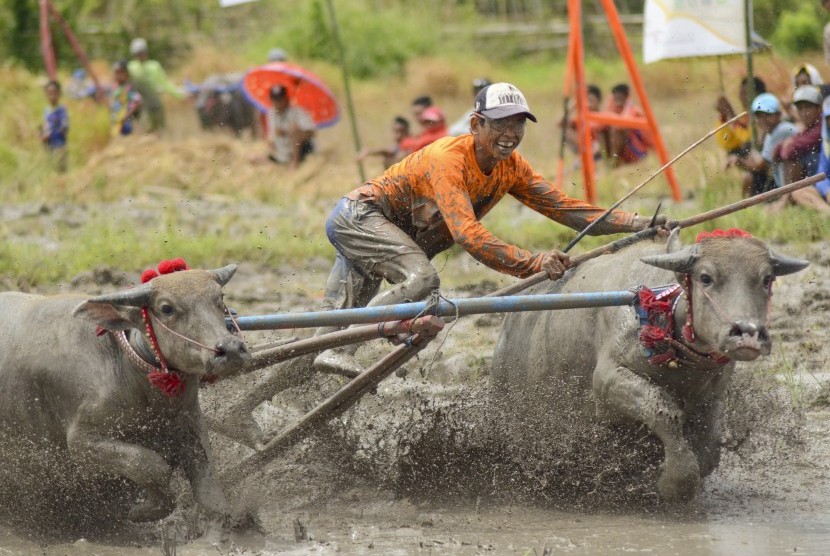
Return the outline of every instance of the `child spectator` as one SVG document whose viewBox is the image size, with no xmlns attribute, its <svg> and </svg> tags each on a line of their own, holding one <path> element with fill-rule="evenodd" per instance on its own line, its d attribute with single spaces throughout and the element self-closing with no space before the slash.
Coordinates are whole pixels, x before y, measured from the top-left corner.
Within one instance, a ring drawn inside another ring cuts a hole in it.
<svg viewBox="0 0 830 556">
<path fill-rule="evenodd" d="M 602 157 L 603 144 L 607 141 L 603 138 L 607 130 L 603 125 L 593 122 L 589 122 L 588 125 L 591 136 L 592 148 L 592 153 L 594 160 L 598 160 Z M 578 154 L 581 150 L 578 134 L 577 122 L 575 118 L 575 114 L 572 113 L 567 116 L 567 126 L 565 132 L 565 139 L 566 143 L 572 152 Z M 587 109 L 590 112 L 597 112 L 601 111 L 602 91 L 597 85 L 589 84 L 586 91 Z"/>
<path fill-rule="evenodd" d="M 142 105 L 142 97 L 130 79 L 127 62 L 119 61 L 114 64 L 113 68 L 116 84 L 112 92 L 110 106 L 112 127 L 110 132 L 113 137 L 132 135 L 134 128 L 134 121 Z"/>
<path fill-rule="evenodd" d="M 61 84 L 56 81 L 49 81 L 44 88 L 49 105 L 44 111 L 43 123 L 40 128 L 41 140 L 50 154 L 55 169 L 61 173 L 65 173 L 67 169 L 67 139 L 69 128 L 69 118 L 67 108 L 60 103 L 61 91 Z"/>
<path fill-rule="evenodd" d="M 608 135 L 606 148 L 609 162 L 613 168 L 624 164 L 637 162 L 646 156 L 648 150 L 653 147 L 651 137 L 643 130 L 614 127 L 609 127 L 607 131 Z M 618 84 L 612 88 L 612 97 L 609 110 L 614 113 L 623 116 L 641 118 L 645 116 L 642 110 L 630 101 L 630 90 L 628 84 Z"/>
<path fill-rule="evenodd" d="M 394 118 L 392 126 L 392 134 L 394 143 L 391 147 L 375 149 L 363 149 L 357 158 L 357 162 L 361 162 L 370 156 L 381 156 L 383 159 L 384 168 L 387 168 L 399 160 L 403 158 L 402 154 L 411 152 L 414 148 L 414 144 L 415 138 L 410 135 L 410 125 L 408 120 L 400 115 Z"/>
<path fill-rule="evenodd" d="M 433 105 L 423 110 L 420 117 L 420 123 L 423 129 L 421 133 L 414 138 L 412 152 L 424 147 L 438 139 L 447 136 L 448 132 L 443 111 L 438 107 Z"/>
</svg>

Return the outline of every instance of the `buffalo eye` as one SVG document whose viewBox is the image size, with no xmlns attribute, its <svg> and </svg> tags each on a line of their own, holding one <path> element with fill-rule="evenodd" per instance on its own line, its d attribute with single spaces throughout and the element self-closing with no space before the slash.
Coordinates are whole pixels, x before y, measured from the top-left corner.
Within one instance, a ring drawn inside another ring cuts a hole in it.
<svg viewBox="0 0 830 556">
<path fill-rule="evenodd" d="M 766 289 L 770 288 L 775 279 L 776 278 L 772 275 L 768 275 L 764 277 L 763 282 L 763 287 Z"/>
<path fill-rule="evenodd" d="M 165 303 L 160 306 L 160 309 L 161 313 L 168 316 L 173 314 L 175 310 L 173 306 L 169 304 Z"/>
<path fill-rule="evenodd" d="M 712 285 L 714 281 L 712 277 L 708 274 L 702 272 L 699 278 L 700 283 L 705 286 L 710 286 Z"/>
</svg>

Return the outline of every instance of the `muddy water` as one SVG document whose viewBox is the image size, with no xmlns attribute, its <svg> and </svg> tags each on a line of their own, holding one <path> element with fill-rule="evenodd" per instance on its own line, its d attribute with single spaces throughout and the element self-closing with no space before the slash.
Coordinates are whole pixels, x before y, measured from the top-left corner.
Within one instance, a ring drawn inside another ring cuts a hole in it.
<svg viewBox="0 0 830 556">
<path fill-rule="evenodd" d="M 326 430 L 282 455 L 256 474 L 224 485 L 237 513 L 248 515 L 253 526 L 226 534 L 210 528 L 198 516 L 186 487 L 182 488 L 177 511 L 164 522 L 175 536 L 176 554 L 184 556 L 207 554 L 545 554 L 657 554 L 661 555 L 830 554 L 830 410 L 824 402 L 830 389 L 829 349 L 824 324 L 830 289 L 830 266 L 818 249 L 806 254 L 815 264 L 805 273 L 780 280 L 776 287 L 772 327 L 776 341 L 773 356 L 754 366 L 740 366 L 732 392 L 722 464 L 705 482 L 695 503 L 669 508 L 655 499 L 648 484 L 655 468 L 635 469 L 632 480 L 586 485 L 606 458 L 618 457 L 601 451 L 608 438 L 590 434 L 566 455 L 502 454 L 488 435 L 486 402 L 487 370 L 500 319 L 474 316 L 463 320 L 407 367 L 406 375 L 392 377 Z M 0 528 L 0 554 L 89 555 L 127 555 L 162 554 L 160 524 L 91 530 L 83 539 L 62 532 L 30 539 L 21 528 Z M 244 266 L 228 288 L 228 299 L 245 315 L 273 311 L 275 289 L 286 293 L 278 301 L 283 310 L 314 307 L 317 299 L 303 285 L 323 282 L 320 269 L 279 277 L 265 269 Z M 336 379 L 315 377 L 305 384 L 264 400 L 253 414 L 264 429 L 279 429 L 340 385 Z M 258 383 L 254 377 L 224 383 L 205 393 L 206 414 L 220 410 L 239 392 Z M 251 451 L 219 434 L 211 434 L 219 470 L 228 469 Z M 389 347 L 378 344 L 358 353 L 367 363 Z M 636 467 L 637 452 L 613 465 Z M 537 460 L 551 465 L 554 472 L 536 469 Z M 249 342 L 265 341 L 266 335 L 250 334 Z M 642 460 L 651 462 L 646 444 Z M 77 289 L 90 285 L 79 279 Z M 482 292 L 453 292 L 459 296 Z"/>
</svg>

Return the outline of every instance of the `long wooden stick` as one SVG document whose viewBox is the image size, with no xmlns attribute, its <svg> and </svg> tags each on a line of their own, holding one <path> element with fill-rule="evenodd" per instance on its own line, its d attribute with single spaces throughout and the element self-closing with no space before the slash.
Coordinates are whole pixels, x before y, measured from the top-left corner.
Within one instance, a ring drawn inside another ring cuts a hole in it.
<svg viewBox="0 0 830 556">
<path fill-rule="evenodd" d="M 589 224 L 565 247 L 564 252 L 567 252 L 591 230 L 596 225 L 607 218 L 611 213 L 615 209 L 658 176 L 674 163 L 719 131 L 746 115 L 746 110 L 725 122 L 705 135 L 689 146 L 642 182 L 613 204 L 601 215 Z"/>
<path fill-rule="evenodd" d="M 826 177 L 824 173 L 818 174 L 770 191 L 715 209 L 687 218 L 677 221 L 673 227 L 686 228 L 768 201 L 779 198 L 799 189 L 818 183 Z M 643 240 L 653 238 L 658 230 L 654 228 L 649 228 L 638 232 L 634 234 L 571 258 L 571 267 L 577 266 L 582 263 L 600 255 L 613 253 L 627 246 Z M 487 295 L 493 297 L 514 295 L 529 287 L 545 281 L 548 277 L 547 272 L 540 272 L 514 284 Z"/>
</svg>

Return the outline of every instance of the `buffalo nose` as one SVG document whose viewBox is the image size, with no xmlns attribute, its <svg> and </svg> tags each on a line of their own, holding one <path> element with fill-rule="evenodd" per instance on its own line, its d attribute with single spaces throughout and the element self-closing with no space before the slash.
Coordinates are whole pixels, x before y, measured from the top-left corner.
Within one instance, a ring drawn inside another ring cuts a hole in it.
<svg viewBox="0 0 830 556">
<path fill-rule="evenodd" d="M 215 348 L 217 356 L 238 356 L 243 354 L 247 354 L 247 348 L 244 342 L 239 337 L 231 336 L 220 341 L 216 344 Z"/>
<path fill-rule="evenodd" d="M 765 325 L 759 325 L 753 322 L 741 321 L 736 321 L 732 326 L 730 330 L 730 336 L 738 337 L 742 337 L 745 335 L 752 337 L 757 335 L 759 341 L 765 342 L 769 341 L 768 331 Z"/>
</svg>

